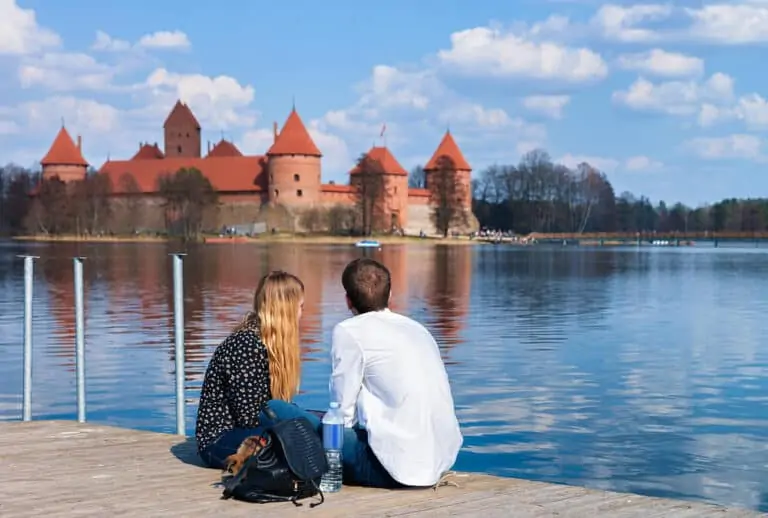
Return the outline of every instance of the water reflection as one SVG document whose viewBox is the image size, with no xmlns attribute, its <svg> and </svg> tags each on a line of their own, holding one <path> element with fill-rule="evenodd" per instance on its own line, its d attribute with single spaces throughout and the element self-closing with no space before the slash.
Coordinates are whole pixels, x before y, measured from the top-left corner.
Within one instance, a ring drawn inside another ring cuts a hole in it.
<svg viewBox="0 0 768 518">
<path fill-rule="evenodd" d="M 300 404 L 325 406 L 329 371 L 328 346 L 332 326 L 348 315 L 340 279 L 343 268 L 352 259 L 366 254 L 383 262 L 392 270 L 393 309 L 415 316 L 435 334 L 448 367 L 466 442 L 456 468 L 667 496 L 684 496 L 767 509 L 764 488 L 768 480 L 768 384 L 767 369 L 768 253 L 752 250 L 518 249 L 506 247 L 386 246 L 379 250 L 358 250 L 348 245 L 220 245 L 189 248 L 184 262 L 186 363 L 189 429 L 192 425 L 202 377 L 212 351 L 251 306 L 256 282 L 268 270 L 283 269 L 299 275 L 306 285 L 305 316 L 301 325 L 304 372 Z M 32 251 L 37 255 L 35 286 L 33 415 L 37 418 L 75 418 L 74 325 L 72 255 L 85 255 L 85 282 L 88 415 L 92 421 L 164 431 L 173 431 L 173 310 L 171 245 L 25 245 L 0 242 L 0 354 L 0 418 L 15 419 L 20 416 L 23 266 L 16 254 Z"/>
</svg>

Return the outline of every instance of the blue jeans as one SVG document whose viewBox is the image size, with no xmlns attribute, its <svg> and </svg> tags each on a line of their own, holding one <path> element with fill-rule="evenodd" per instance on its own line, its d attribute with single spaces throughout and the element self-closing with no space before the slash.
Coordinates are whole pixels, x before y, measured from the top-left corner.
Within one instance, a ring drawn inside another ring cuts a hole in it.
<svg viewBox="0 0 768 518">
<path fill-rule="evenodd" d="M 368 444 L 367 431 L 359 427 L 345 428 L 342 454 L 343 470 L 343 480 L 345 484 L 391 489 L 404 487 L 394 480 L 378 460 Z M 203 460 L 209 467 L 223 469 L 226 457 L 236 452 L 242 441 L 248 437 L 263 433 L 265 429 L 260 426 L 256 428 L 230 430 L 221 435 L 216 441 L 204 449 L 201 453 Z M 273 400 L 267 403 L 281 421 L 297 417 L 305 417 L 317 431 L 318 435 L 322 435 L 321 414 L 305 410 L 294 404 L 279 400 Z M 260 421 L 265 427 L 273 423 L 262 411 Z"/>
</svg>

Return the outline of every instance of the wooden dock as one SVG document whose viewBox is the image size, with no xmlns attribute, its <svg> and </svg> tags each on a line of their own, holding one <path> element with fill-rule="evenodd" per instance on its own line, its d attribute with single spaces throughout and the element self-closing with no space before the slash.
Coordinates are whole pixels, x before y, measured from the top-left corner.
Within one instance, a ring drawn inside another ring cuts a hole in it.
<svg viewBox="0 0 768 518">
<path fill-rule="evenodd" d="M 452 480 L 460 486 L 431 489 L 389 491 L 344 487 L 340 493 L 327 495 L 325 504 L 312 509 L 306 504 L 298 509 L 291 504 L 252 504 L 220 499 L 220 472 L 200 467 L 191 441 L 172 435 L 61 421 L 0 422 L 0 514 L 3 518 L 44 516 L 75 517 L 135 516 L 140 517 L 294 516 L 321 517 L 353 516 L 434 516 L 595 517 L 749 517 L 766 515 L 748 510 L 727 508 L 697 503 L 591 490 L 576 487 L 472 474 L 459 474 Z"/>
</svg>

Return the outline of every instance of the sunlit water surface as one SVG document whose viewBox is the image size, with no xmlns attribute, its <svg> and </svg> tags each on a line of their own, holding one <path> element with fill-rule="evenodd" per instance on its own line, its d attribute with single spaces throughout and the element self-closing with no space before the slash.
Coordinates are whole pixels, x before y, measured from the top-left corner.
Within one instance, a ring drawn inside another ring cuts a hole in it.
<svg viewBox="0 0 768 518">
<path fill-rule="evenodd" d="M 455 469 L 672 497 L 707 500 L 768 511 L 768 249 L 641 249 L 517 248 L 502 246 L 386 246 L 380 251 L 360 251 L 348 245 L 214 245 L 189 249 L 184 268 L 188 433 L 193 431 L 200 384 L 211 352 L 248 308 L 259 276 L 273 268 L 298 273 L 306 284 L 305 318 L 302 325 L 304 369 L 300 404 L 322 409 L 327 403 L 328 347 L 332 326 L 347 316 L 339 277 L 344 266 L 351 259 L 366 253 L 381 260 L 392 269 L 394 308 L 424 322 L 438 338 L 449 373 L 465 440 Z M 171 244 L 56 245 L 0 243 L 0 420 L 21 418 L 23 310 L 23 265 L 17 254 L 37 254 L 34 283 L 34 350 L 33 419 L 72 419 L 76 416 L 72 256 L 85 255 L 87 409 L 89 421 L 171 433 L 175 425 Z"/>
</svg>

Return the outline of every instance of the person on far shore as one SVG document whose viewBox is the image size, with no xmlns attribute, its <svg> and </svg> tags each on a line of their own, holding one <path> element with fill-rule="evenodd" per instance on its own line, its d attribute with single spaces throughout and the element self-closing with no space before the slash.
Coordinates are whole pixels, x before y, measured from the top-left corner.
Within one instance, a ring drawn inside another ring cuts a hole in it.
<svg viewBox="0 0 768 518">
<path fill-rule="evenodd" d="M 267 402 L 280 418 L 296 414 L 296 407 L 290 403 L 299 390 L 301 372 L 299 338 L 299 321 L 303 312 L 304 285 L 298 277 L 282 271 L 273 271 L 262 278 L 255 292 L 252 310 L 224 341 L 215 349 L 206 371 L 201 391 L 195 432 L 199 456 L 208 467 L 225 470 L 227 457 L 235 453 L 244 439 L 263 432 L 262 424 L 268 419 L 261 412 Z"/>
</svg>

